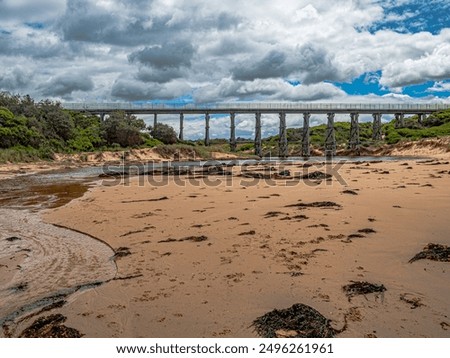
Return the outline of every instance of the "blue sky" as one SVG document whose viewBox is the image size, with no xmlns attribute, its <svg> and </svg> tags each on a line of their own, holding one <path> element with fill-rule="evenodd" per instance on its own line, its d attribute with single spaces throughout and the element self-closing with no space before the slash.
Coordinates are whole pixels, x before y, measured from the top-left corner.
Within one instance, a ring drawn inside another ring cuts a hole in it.
<svg viewBox="0 0 450 358">
<path fill-rule="evenodd" d="M 373 25 L 370 29 L 373 32 L 383 29 L 392 29 L 399 32 L 410 33 L 425 31 L 429 32 L 433 34 L 438 34 L 444 28 L 449 26 L 450 20 L 450 2 L 446 1 L 423 1 L 417 0 L 415 1 L 402 1 L 386 2 L 385 8 L 389 10 L 390 17 Z"/>
<path fill-rule="evenodd" d="M 0 0 L 0 91 L 30 95 L 37 99 L 48 98 L 61 101 L 144 102 L 149 101 L 174 103 L 179 102 L 205 103 L 239 101 L 370 102 L 450 102 L 450 2 L 446 0 L 419 1 L 415 0 L 340 0 L 332 2 L 325 0 L 286 0 L 278 2 L 271 0 L 249 0 L 239 3 L 216 0 L 65 0 Z M 202 136 L 201 118 L 187 118 L 193 124 L 185 130 L 189 136 Z M 252 132 L 252 119 L 238 118 L 238 131 Z M 228 131 L 225 118 L 217 118 L 216 131 Z M 267 125 L 278 120 L 265 117 Z M 290 119 L 295 126 L 297 119 Z"/>
</svg>

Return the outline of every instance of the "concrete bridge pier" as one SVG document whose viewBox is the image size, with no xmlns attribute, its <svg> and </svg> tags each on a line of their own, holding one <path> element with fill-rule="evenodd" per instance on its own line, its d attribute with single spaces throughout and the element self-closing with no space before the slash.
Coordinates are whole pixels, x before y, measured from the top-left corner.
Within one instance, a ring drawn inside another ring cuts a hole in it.
<svg viewBox="0 0 450 358">
<path fill-rule="evenodd" d="M 350 114 L 351 120 L 350 135 L 349 144 L 349 148 L 352 149 L 359 149 L 360 145 L 359 129 L 359 125 L 358 121 L 359 115 L 358 113 L 352 113 Z"/>
<path fill-rule="evenodd" d="M 105 121 L 106 113 L 100 113 L 99 115 L 101 122 L 104 122 Z"/>
<path fill-rule="evenodd" d="M 255 136 L 254 143 L 255 151 L 255 155 L 262 157 L 262 147 L 261 128 L 261 114 L 260 112 L 256 112 L 255 117 Z"/>
<path fill-rule="evenodd" d="M 156 130 L 157 124 L 157 113 L 154 113 L 153 129 Z"/>
<path fill-rule="evenodd" d="M 182 113 L 180 113 L 180 125 L 179 129 L 180 127 L 179 136 L 179 140 L 183 141 L 184 136 L 183 132 L 184 128 L 184 114 Z"/>
<path fill-rule="evenodd" d="M 378 141 L 382 139 L 382 128 L 381 117 L 382 117 L 381 113 L 375 113 L 371 116 L 373 116 L 373 130 L 372 139 Z"/>
<path fill-rule="evenodd" d="M 287 138 L 286 117 L 286 113 L 282 111 L 279 115 L 280 122 L 279 135 L 279 157 L 284 158 L 288 157 L 288 147 Z"/>
<path fill-rule="evenodd" d="M 302 156 L 305 157 L 309 157 L 310 155 L 310 125 L 309 127 L 310 122 L 310 118 L 311 114 L 309 113 L 303 113 L 303 121 L 302 142 Z"/>
<path fill-rule="evenodd" d="M 396 113 L 395 116 L 395 124 L 394 124 L 396 128 L 403 128 L 404 126 L 404 114 L 402 113 Z"/>
<path fill-rule="evenodd" d="M 205 146 L 209 146 L 210 144 L 210 137 L 209 133 L 210 125 L 210 115 L 207 111 L 205 114 L 205 138 L 204 142 Z"/>
<path fill-rule="evenodd" d="M 237 151 L 236 150 L 236 142 L 235 127 L 236 129 L 235 122 L 235 113 L 233 112 L 231 113 L 230 114 L 230 150 L 233 152 Z"/>
<path fill-rule="evenodd" d="M 336 155 L 336 144 L 335 135 L 334 120 L 335 114 L 333 113 L 328 113 L 327 116 L 328 121 L 327 125 L 325 143 L 325 153 L 326 157 L 331 157 Z"/>
</svg>

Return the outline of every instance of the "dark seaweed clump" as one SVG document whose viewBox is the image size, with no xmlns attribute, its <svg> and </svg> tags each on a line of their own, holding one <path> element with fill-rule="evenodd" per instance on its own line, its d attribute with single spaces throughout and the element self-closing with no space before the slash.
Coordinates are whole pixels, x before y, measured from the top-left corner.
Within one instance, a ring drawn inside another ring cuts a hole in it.
<svg viewBox="0 0 450 358">
<path fill-rule="evenodd" d="M 113 257 L 113 258 L 117 258 L 124 257 L 130 255 L 131 255 L 130 249 L 126 247 L 119 247 L 116 251 L 115 249 L 115 253 Z"/>
<path fill-rule="evenodd" d="M 208 240 L 208 237 L 203 235 L 199 236 L 191 236 L 180 239 L 169 238 L 167 239 L 158 241 L 158 243 L 162 243 L 179 242 L 187 241 L 196 242 L 200 242 Z"/>
<path fill-rule="evenodd" d="M 408 262 L 411 263 L 418 260 L 425 259 L 436 261 L 446 262 L 450 262 L 450 248 L 445 245 L 429 243 L 429 244 L 425 246 L 423 250 L 417 254 Z"/>
<path fill-rule="evenodd" d="M 350 281 L 353 283 L 343 286 L 343 289 L 349 299 L 354 296 L 359 295 L 364 295 L 372 293 L 382 293 L 386 291 L 386 287 L 383 285 L 374 284 L 364 281 Z"/>
<path fill-rule="evenodd" d="M 276 309 L 254 320 L 252 325 L 260 336 L 266 338 L 270 338 L 285 337 L 284 333 L 289 333 L 288 336 L 294 338 L 333 338 L 338 333 L 342 332 L 331 327 L 330 320 L 313 308 L 304 304 L 298 303 L 287 309 Z"/>
<path fill-rule="evenodd" d="M 63 325 L 67 318 L 60 314 L 55 314 L 49 316 L 43 317 L 36 320 L 31 326 L 27 328 L 20 334 L 19 338 L 81 338 L 82 334 L 77 330 Z"/>
<path fill-rule="evenodd" d="M 340 209 L 342 207 L 341 205 L 334 202 L 328 201 L 319 201 L 321 202 L 303 203 L 299 203 L 287 205 L 284 207 L 296 207 L 300 209 L 307 208 L 336 208 Z"/>
<path fill-rule="evenodd" d="M 313 171 L 315 172 L 308 173 L 299 177 L 304 180 L 306 179 L 315 180 L 320 180 L 332 178 L 332 175 L 327 173 L 325 173 L 318 171 Z"/>
<path fill-rule="evenodd" d="M 16 241 L 21 240 L 21 238 L 14 236 L 10 237 L 9 237 L 5 239 L 5 240 L 9 242 L 13 242 Z"/>
</svg>

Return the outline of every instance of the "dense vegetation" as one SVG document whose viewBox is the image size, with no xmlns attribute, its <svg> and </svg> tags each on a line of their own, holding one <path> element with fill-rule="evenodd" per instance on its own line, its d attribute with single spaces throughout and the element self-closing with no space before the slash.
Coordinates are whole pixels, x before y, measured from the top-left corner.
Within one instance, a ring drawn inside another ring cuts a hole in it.
<svg viewBox="0 0 450 358">
<path fill-rule="evenodd" d="M 447 110 L 431 114 L 420 124 L 418 116 L 413 116 L 405 120 L 405 128 L 395 128 L 393 121 L 383 126 L 383 130 L 385 134 L 385 139 L 388 144 L 393 144 L 403 140 L 416 140 L 426 138 L 448 136 L 450 135 L 450 110 Z"/>
<path fill-rule="evenodd" d="M 46 100 L 37 103 L 28 96 L 23 97 L 11 95 L 7 93 L 0 93 L 0 161 L 10 160 L 15 161 L 42 159 L 51 159 L 55 152 L 71 153 L 77 152 L 125 148 L 143 146 L 141 145 L 152 146 L 162 143 L 147 134 L 145 122 L 135 116 L 118 111 L 113 113 L 103 121 L 98 117 L 88 113 L 74 112 L 63 109 L 60 104 Z"/>
<path fill-rule="evenodd" d="M 152 147 L 158 146 L 163 152 L 169 149 L 161 149 L 162 144 L 175 144 L 185 151 L 191 148 L 199 149 L 204 145 L 203 141 L 179 141 L 174 128 L 159 122 L 155 128 L 145 126 L 145 122 L 135 116 L 118 111 L 113 113 L 103 121 L 99 117 L 86 113 L 69 111 L 62 108 L 60 104 L 48 100 L 36 102 L 30 97 L 0 93 L 0 162 L 11 161 L 29 161 L 39 159 L 51 159 L 54 153 L 71 153 L 91 151 L 114 150 L 125 148 Z M 372 139 L 372 123 L 360 123 L 360 140 L 363 145 L 393 144 L 403 140 L 412 140 L 450 135 L 450 110 L 432 114 L 421 123 L 417 115 L 405 119 L 405 128 L 396 128 L 393 121 L 383 125 L 383 140 L 375 144 Z M 344 147 L 348 144 L 350 123 L 346 122 L 335 123 L 337 145 Z M 311 127 L 311 143 L 317 147 L 323 147 L 326 129 L 326 125 Z M 289 128 L 287 134 L 291 150 L 299 149 L 301 140 L 302 128 Z M 263 151 L 277 151 L 279 136 L 273 136 L 263 140 Z M 224 139 L 212 139 L 210 151 L 229 151 L 228 141 Z M 238 149 L 240 153 L 253 151 L 253 143 L 238 139 Z M 206 154 L 206 147 L 201 151 Z"/>
</svg>

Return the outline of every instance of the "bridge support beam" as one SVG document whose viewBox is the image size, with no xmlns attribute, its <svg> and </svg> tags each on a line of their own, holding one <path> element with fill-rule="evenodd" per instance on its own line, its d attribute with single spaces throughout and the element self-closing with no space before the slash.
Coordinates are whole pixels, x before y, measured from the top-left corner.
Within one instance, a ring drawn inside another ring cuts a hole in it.
<svg viewBox="0 0 450 358">
<path fill-rule="evenodd" d="M 255 117 L 255 136 L 254 143 L 255 151 L 255 155 L 262 157 L 262 147 L 261 128 L 261 114 L 260 112 L 256 112 Z"/>
<path fill-rule="evenodd" d="M 210 144 L 210 137 L 209 133 L 210 125 L 210 115 L 207 111 L 205 114 L 205 138 L 204 142 L 205 146 L 209 146 Z"/>
<path fill-rule="evenodd" d="M 154 113 L 154 121 L 153 128 L 156 132 L 157 122 L 157 113 Z"/>
<path fill-rule="evenodd" d="M 309 113 L 303 113 L 303 121 L 302 142 L 302 156 L 305 157 L 309 157 L 310 155 L 310 118 L 311 114 Z"/>
<path fill-rule="evenodd" d="M 382 132 L 381 127 L 382 129 L 381 117 L 382 117 L 381 113 L 375 113 L 371 116 L 373 116 L 373 130 L 372 139 L 376 141 L 378 141 L 382 139 Z"/>
<path fill-rule="evenodd" d="M 418 115 L 418 123 L 421 125 L 423 125 L 423 122 L 426 118 L 426 114 L 422 113 L 421 113 L 419 114 Z"/>
<path fill-rule="evenodd" d="M 183 134 L 184 126 L 184 114 L 182 113 L 180 113 L 180 118 L 179 135 L 179 140 L 182 141 L 183 141 L 184 137 L 184 132 Z"/>
<path fill-rule="evenodd" d="M 398 128 L 403 128 L 404 126 L 404 114 L 402 113 L 396 113 L 395 116 L 395 127 Z"/>
<path fill-rule="evenodd" d="M 230 150 L 233 152 L 237 151 L 236 150 L 236 138 L 235 131 L 236 127 L 235 122 L 235 113 L 233 112 L 231 113 L 230 114 Z"/>
<path fill-rule="evenodd" d="M 359 129 L 359 125 L 358 121 L 359 115 L 358 113 L 352 113 L 350 114 L 351 120 L 350 135 L 349 144 L 349 148 L 355 150 L 359 149 L 360 145 Z"/>
<path fill-rule="evenodd" d="M 279 115 L 280 122 L 279 135 L 279 157 L 284 158 L 288 157 L 288 147 L 287 138 L 286 117 L 286 113 L 282 111 Z"/>
<path fill-rule="evenodd" d="M 331 157 L 336 155 L 336 144 L 335 135 L 334 120 L 335 114 L 333 113 L 328 113 L 327 116 L 328 121 L 327 125 L 325 143 L 325 153 L 326 157 Z"/>
</svg>

